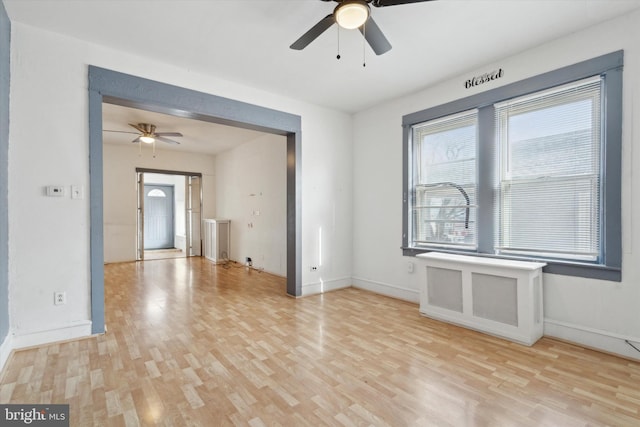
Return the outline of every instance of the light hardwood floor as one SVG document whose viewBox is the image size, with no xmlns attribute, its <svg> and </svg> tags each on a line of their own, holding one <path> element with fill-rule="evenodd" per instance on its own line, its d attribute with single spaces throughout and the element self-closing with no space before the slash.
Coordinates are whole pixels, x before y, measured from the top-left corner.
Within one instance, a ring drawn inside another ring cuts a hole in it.
<svg viewBox="0 0 640 427">
<path fill-rule="evenodd" d="M 175 258 L 183 258 L 187 256 L 182 250 L 173 248 L 175 249 L 150 250 L 144 251 L 144 260 L 170 259 Z"/>
<path fill-rule="evenodd" d="M 105 270 L 105 297 L 108 332 L 102 336 L 16 352 L 8 364 L 0 389 L 0 403 L 70 403 L 71 426 L 165 425 L 244 426 L 640 426 L 640 364 L 545 338 L 530 348 L 421 317 L 416 305 L 352 288 L 300 299 L 285 296 L 285 280 L 265 273 L 216 266 L 200 258 L 106 265 Z"/>
</svg>

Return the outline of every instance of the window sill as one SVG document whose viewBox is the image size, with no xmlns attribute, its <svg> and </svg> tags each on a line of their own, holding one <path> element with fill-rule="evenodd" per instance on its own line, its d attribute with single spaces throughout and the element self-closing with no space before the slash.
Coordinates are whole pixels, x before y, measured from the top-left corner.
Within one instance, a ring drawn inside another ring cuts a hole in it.
<svg viewBox="0 0 640 427">
<path fill-rule="evenodd" d="M 621 268 L 614 267 L 598 264 L 564 261 L 545 259 L 519 257 L 497 256 L 496 255 L 466 251 L 402 247 L 404 256 L 415 256 L 422 253 L 436 252 L 472 256 L 483 258 L 489 258 L 520 261 L 545 262 L 546 266 L 542 268 L 544 273 L 588 278 L 593 279 L 617 282 L 621 282 L 622 279 Z"/>
</svg>

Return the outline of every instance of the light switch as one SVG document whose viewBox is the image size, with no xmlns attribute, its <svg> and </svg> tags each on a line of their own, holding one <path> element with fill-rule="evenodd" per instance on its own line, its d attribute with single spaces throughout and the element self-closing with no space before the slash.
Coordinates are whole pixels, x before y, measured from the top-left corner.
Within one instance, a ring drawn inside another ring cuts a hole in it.
<svg viewBox="0 0 640 427">
<path fill-rule="evenodd" d="M 72 185 L 71 188 L 71 198 L 74 199 L 83 199 L 84 195 L 83 194 L 83 186 L 76 185 Z"/>
</svg>

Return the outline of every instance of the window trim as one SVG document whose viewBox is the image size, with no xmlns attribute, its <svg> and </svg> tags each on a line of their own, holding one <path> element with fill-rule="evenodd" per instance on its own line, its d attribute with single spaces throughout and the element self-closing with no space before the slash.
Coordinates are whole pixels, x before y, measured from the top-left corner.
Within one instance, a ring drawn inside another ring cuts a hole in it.
<svg viewBox="0 0 640 427">
<path fill-rule="evenodd" d="M 620 282 L 622 278 L 621 189 L 622 137 L 622 75 L 624 52 L 620 50 L 525 79 L 437 106 L 403 116 L 403 213 L 402 248 L 404 256 L 414 256 L 420 253 L 430 252 L 434 249 L 409 247 L 409 180 L 412 126 L 424 122 L 474 108 L 478 108 L 478 120 L 492 125 L 481 127 L 478 137 L 478 204 L 493 203 L 492 174 L 481 171 L 495 171 L 494 116 L 494 104 L 506 100 L 597 75 L 604 76 L 603 104 L 607 108 L 603 127 L 601 207 L 601 255 L 599 263 L 546 260 L 547 265 L 542 271 L 549 273 Z M 493 249 L 494 229 L 493 208 L 477 210 L 478 249 L 474 251 L 453 250 L 440 250 L 436 251 L 510 259 L 524 259 L 519 257 L 496 256 Z"/>
</svg>

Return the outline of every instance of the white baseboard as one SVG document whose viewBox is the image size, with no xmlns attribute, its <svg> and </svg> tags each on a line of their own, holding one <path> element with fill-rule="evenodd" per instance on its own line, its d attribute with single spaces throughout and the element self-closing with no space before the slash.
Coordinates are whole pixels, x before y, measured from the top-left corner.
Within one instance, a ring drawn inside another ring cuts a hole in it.
<svg viewBox="0 0 640 427">
<path fill-rule="evenodd" d="M 420 294 L 419 290 L 411 289 L 385 283 L 374 281 L 368 279 L 353 277 L 352 279 L 353 287 L 362 289 L 398 299 L 415 303 L 419 303 L 419 298 Z"/>
<path fill-rule="evenodd" d="M 544 335 L 550 337 L 574 343 L 589 348 L 633 359 L 640 360 L 640 352 L 636 350 L 624 340 L 631 342 L 634 346 L 640 348 L 640 338 L 621 335 L 583 326 L 550 319 L 545 319 L 544 324 Z"/>
<path fill-rule="evenodd" d="M 13 349 L 12 345 L 13 337 L 10 331 L 0 346 L 0 381 L 3 376 L 3 371 L 4 367 L 10 356 Z"/>
<path fill-rule="evenodd" d="M 352 286 L 351 277 L 346 277 L 344 278 L 339 278 L 327 280 L 322 280 L 319 282 L 304 284 L 302 286 L 302 297 L 323 293 L 335 290 L 340 289 L 348 288 Z"/>
<path fill-rule="evenodd" d="M 55 328 L 46 330 L 28 331 L 22 331 L 18 333 L 14 333 L 12 345 L 14 349 L 18 349 L 46 344 L 91 336 L 91 330 L 92 322 L 88 320 L 75 322 Z"/>
<path fill-rule="evenodd" d="M 284 274 L 280 273 L 282 272 L 277 272 L 261 268 L 257 268 L 257 270 L 258 270 L 265 273 L 286 279 L 286 273 Z"/>
</svg>

